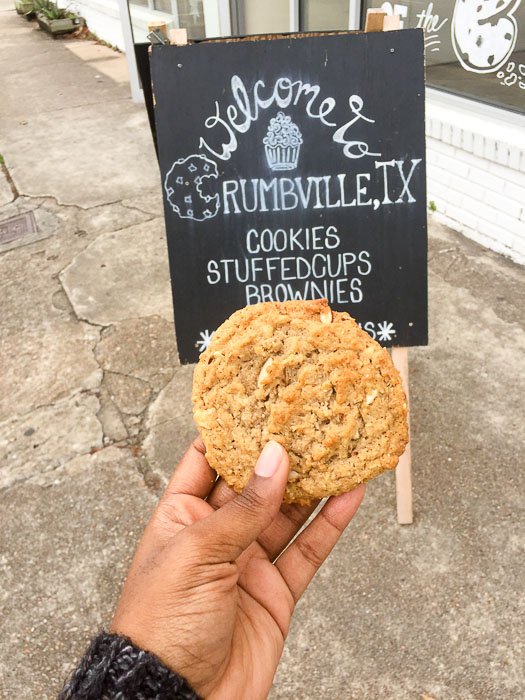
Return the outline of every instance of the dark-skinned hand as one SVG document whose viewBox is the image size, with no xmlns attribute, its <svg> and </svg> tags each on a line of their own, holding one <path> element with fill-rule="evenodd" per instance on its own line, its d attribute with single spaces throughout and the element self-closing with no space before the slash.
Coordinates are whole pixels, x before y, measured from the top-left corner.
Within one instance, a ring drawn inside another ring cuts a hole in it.
<svg viewBox="0 0 525 700">
<path fill-rule="evenodd" d="M 281 656 L 295 605 L 357 510 L 364 494 L 364 485 L 344 495 L 330 498 L 306 528 L 294 539 L 317 505 L 303 506 L 281 504 L 290 468 L 286 451 L 277 442 L 269 442 L 260 455 L 251 478 L 243 493 L 237 495 L 225 485 L 207 463 L 202 442 L 198 439 L 192 445 L 179 464 L 146 529 L 133 559 L 111 626 L 112 632 L 129 637 L 137 645 L 157 655 L 165 665 L 186 678 L 196 691 L 205 698 L 225 700 L 259 700 L 267 697 Z"/>
</svg>

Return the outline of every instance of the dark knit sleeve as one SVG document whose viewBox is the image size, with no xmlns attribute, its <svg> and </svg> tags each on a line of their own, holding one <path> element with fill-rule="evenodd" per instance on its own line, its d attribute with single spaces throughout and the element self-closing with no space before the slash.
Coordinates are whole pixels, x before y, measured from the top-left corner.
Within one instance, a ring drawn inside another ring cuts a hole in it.
<svg viewBox="0 0 525 700">
<path fill-rule="evenodd" d="M 59 695 L 58 700 L 201 700 L 199 696 L 195 693 L 185 679 L 168 669 L 156 656 L 137 647 L 127 638 L 102 632 L 93 640 L 77 668 Z"/>
</svg>

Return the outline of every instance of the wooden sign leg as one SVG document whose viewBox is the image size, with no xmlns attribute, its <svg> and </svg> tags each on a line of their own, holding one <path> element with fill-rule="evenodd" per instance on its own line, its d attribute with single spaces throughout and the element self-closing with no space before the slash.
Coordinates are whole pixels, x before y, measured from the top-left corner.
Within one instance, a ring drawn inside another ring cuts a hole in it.
<svg viewBox="0 0 525 700">
<path fill-rule="evenodd" d="M 410 437 L 405 451 L 400 458 L 396 471 L 396 488 L 397 510 L 397 518 L 399 524 L 411 524 L 413 520 L 412 497 L 411 470 L 411 446 Z M 404 347 L 392 347 L 392 360 L 394 365 L 400 373 L 407 400 L 407 405 L 410 412 L 409 394 L 408 353 L 408 348 Z M 410 430 L 410 413 L 409 414 L 409 432 Z"/>
<path fill-rule="evenodd" d="M 413 520 L 411 475 L 411 448 L 410 438 L 405 450 L 399 460 L 396 470 L 396 488 L 397 518 L 399 524 L 411 524 Z M 391 31 L 400 29 L 400 15 L 387 15 L 382 9 L 367 9 L 365 32 Z M 391 353 L 393 363 L 400 373 L 409 408 L 408 354 L 408 349 L 404 347 L 393 347 Z M 409 417 L 409 431 L 410 429 L 410 415 Z"/>
</svg>

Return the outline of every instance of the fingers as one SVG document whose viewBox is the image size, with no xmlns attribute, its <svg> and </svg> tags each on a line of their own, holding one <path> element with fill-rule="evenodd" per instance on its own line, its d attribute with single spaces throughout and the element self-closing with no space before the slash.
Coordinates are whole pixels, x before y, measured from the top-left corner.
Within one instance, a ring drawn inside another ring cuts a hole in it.
<svg viewBox="0 0 525 700">
<path fill-rule="evenodd" d="M 152 551 L 162 549 L 173 536 L 184 527 L 209 515 L 211 508 L 201 499 L 205 498 L 213 487 L 217 475 L 209 466 L 205 456 L 205 447 L 199 436 L 191 445 L 177 466 L 173 475 L 161 498 L 153 515 L 148 524 L 136 553 L 136 559 L 145 556 L 150 556 Z"/>
<path fill-rule="evenodd" d="M 365 489 L 363 484 L 346 494 L 330 498 L 319 513 L 276 562 L 277 567 L 296 601 L 299 599 L 319 568 L 331 551 L 344 530 L 355 514 L 362 500 Z"/>
<path fill-rule="evenodd" d="M 294 504 L 282 504 L 280 510 L 267 528 L 258 536 L 257 541 L 264 550 L 271 562 L 278 556 L 305 523 L 320 502 L 316 500 L 312 504 L 305 506 Z M 222 479 L 218 479 L 207 501 L 215 509 L 220 508 L 235 497 L 235 493 Z"/>
<path fill-rule="evenodd" d="M 209 563 L 233 561 L 267 528 L 279 510 L 288 478 L 289 464 L 287 453 L 279 443 L 271 440 L 261 452 L 251 479 L 242 493 L 237 495 L 209 516 L 193 525 L 192 530 L 202 543 L 202 556 L 206 557 Z"/>
<path fill-rule="evenodd" d="M 301 528 L 313 512 L 318 505 L 318 501 L 314 501 L 313 503 L 307 506 L 303 506 L 295 504 L 283 504 L 280 511 L 272 521 L 266 530 L 259 536 L 258 541 L 267 554 L 270 561 L 274 561 Z"/>
<path fill-rule="evenodd" d="M 213 489 L 208 496 L 207 501 L 215 510 L 221 507 L 234 498 L 236 494 L 234 490 L 228 486 L 222 477 L 215 482 Z"/>
<path fill-rule="evenodd" d="M 193 442 L 177 466 L 164 494 L 163 499 L 174 494 L 186 494 L 196 496 L 200 498 L 205 498 L 213 487 L 216 477 L 216 473 L 209 465 L 205 456 L 205 447 L 199 435 Z"/>
</svg>

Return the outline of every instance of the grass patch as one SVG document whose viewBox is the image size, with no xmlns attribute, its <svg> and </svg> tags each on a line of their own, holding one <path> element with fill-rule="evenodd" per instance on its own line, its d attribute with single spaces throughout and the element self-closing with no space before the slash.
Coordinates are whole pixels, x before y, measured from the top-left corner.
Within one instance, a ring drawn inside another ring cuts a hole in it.
<svg viewBox="0 0 525 700">
<path fill-rule="evenodd" d="M 428 208 L 431 212 L 435 212 L 437 211 L 437 207 L 435 202 L 432 200 L 431 199 L 428 203 Z"/>
<path fill-rule="evenodd" d="M 4 158 L 2 154 L 0 154 L 0 165 L 4 165 L 5 163 L 5 162 Z"/>
</svg>

